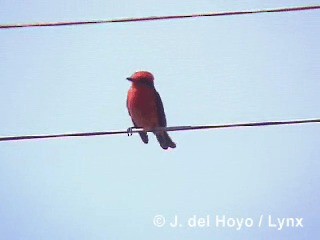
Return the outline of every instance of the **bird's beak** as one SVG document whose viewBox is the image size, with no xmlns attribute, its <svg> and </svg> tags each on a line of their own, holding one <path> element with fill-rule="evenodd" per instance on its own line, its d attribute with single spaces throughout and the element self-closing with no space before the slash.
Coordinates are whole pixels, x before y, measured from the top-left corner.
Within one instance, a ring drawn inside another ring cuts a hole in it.
<svg viewBox="0 0 320 240">
<path fill-rule="evenodd" d="M 132 82 L 134 80 L 130 77 L 126 78 L 127 80 Z"/>
</svg>

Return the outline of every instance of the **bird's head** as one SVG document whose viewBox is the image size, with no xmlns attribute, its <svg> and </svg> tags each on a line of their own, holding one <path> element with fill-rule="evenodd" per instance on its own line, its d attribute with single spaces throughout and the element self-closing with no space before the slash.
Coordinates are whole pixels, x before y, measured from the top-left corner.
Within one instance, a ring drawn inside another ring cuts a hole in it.
<svg viewBox="0 0 320 240">
<path fill-rule="evenodd" d="M 127 80 L 131 81 L 133 85 L 141 85 L 154 86 L 154 77 L 151 72 L 145 71 L 137 71 L 139 72 L 135 72 L 132 76 L 127 78 Z"/>
</svg>

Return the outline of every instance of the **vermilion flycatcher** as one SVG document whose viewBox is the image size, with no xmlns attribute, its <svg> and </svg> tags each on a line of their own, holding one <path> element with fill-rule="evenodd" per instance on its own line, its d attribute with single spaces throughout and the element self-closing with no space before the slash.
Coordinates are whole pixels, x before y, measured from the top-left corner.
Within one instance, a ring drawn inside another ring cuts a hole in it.
<svg viewBox="0 0 320 240">
<path fill-rule="evenodd" d="M 149 72 L 145 71 L 140 71 L 135 73 L 130 77 L 127 78 L 127 80 L 131 81 L 132 85 L 128 92 L 127 101 L 127 106 L 129 114 L 131 117 L 134 127 L 138 128 L 142 128 L 146 131 L 151 131 L 158 127 L 165 127 L 167 126 L 165 114 L 162 101 L 159 94 L 156 90 L 154 86 L 154 79 L 153 75 Z M 171 139 L 166 131 L 154 131 L 153 133 L 155 134 L 158 141 L 163 149 L 174 148 L 177 146 Z M 144 143 L 148 144 L 148 137 L 147 132 L 139 132 L 141 138 Z"/>
</svg>

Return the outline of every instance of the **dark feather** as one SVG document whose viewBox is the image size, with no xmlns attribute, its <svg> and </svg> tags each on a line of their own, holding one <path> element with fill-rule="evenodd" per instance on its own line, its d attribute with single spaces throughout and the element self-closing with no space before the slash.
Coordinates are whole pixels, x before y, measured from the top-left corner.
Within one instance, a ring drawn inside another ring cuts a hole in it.
<svg viewBox="0 0 320 240">
<path fill-rule="evenodd" d="M 157 139 L 160 145 L 163 149 L 174 148 L 176 147 L 176 145 L 172 140 L 168 134 L 166 131 L 162 132 L 155 133 Z M 162 101 L 160 96 L 158 92 L 156 90 L 156 101 L 158 114 L 159 120 L 159 126 L 162 127 L 166 127 L 167 125 L 166 118 Z"/>
<path fill-rule="evenodd" d="M 158 114 L 159 120 L 159 126 L 162 127 L 166 127 L 167 125 L 166 118 L 163 105 L 161 98 L 158 92 L 155 89 L 156 97 L 156 102 Z"/>
<path fill-rule="evenodd" d="M 139 134 L 143 142 L 146 144 L 148 143 L 148 136 L 146 132 L 139 132 Z M 133 119 L 132 121 L 134 125 L 134 127 L 138 128 L 137 127 L 137 126 L 133 121 Z"/>
</svg>

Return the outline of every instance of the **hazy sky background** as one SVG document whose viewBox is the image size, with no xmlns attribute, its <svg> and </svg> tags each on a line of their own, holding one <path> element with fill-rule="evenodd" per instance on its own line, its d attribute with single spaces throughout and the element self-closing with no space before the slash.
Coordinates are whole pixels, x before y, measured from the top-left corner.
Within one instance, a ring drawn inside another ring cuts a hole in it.
<svg viewBox="0 0 320 240">
<path fill-rule="evenodd" d="M 152 135 L 148 145 L 143 144 L 137 134 L 129 138 L 125 135 L 0 143 L 0 239 L 234 239 L 316 239 L 320 237 L 320 183 L 319 166 L 320 126 L 316 124 L 303 125 L 186 132 L 175 132 L 170 134 L 177 145 L 176 149 L 169 151 L 162 150 Z M 277 13 L 167 21 L 47 28 L 0 30 L 0 136 L 126 129 L 131 123 L 125 105 L 127 91 L 130 84 L 124 79 L 137 70 L 147 70 L 154 73 L 156 87 L 162 96 L 169 125 L 218 124 L 241 122 L 320 118 L 320 47 L 320 10 L 290 13 Z M 16 1 L 0 0 L 0 24 L 88 20 L 257 9 L 320 4 L 319 1 L 280 1 L 271 0 L 230 2 L 202 0 L 194 1 L 145 0 L 129 1 Z M 159 229 L 153 225 L 153 216 L 162 213 L 170 222 L 176 214 L 183 220 L 193 215 L 204 216 L 251 217 L 257 225 L 259 216 L 271 214 L 274 218 L 293 217 L 304 218 L 304 228 L 279 230 L 263 226 L 237 231 L 229 228 L 173 229 L 167 226 Z"/>
</svg>

